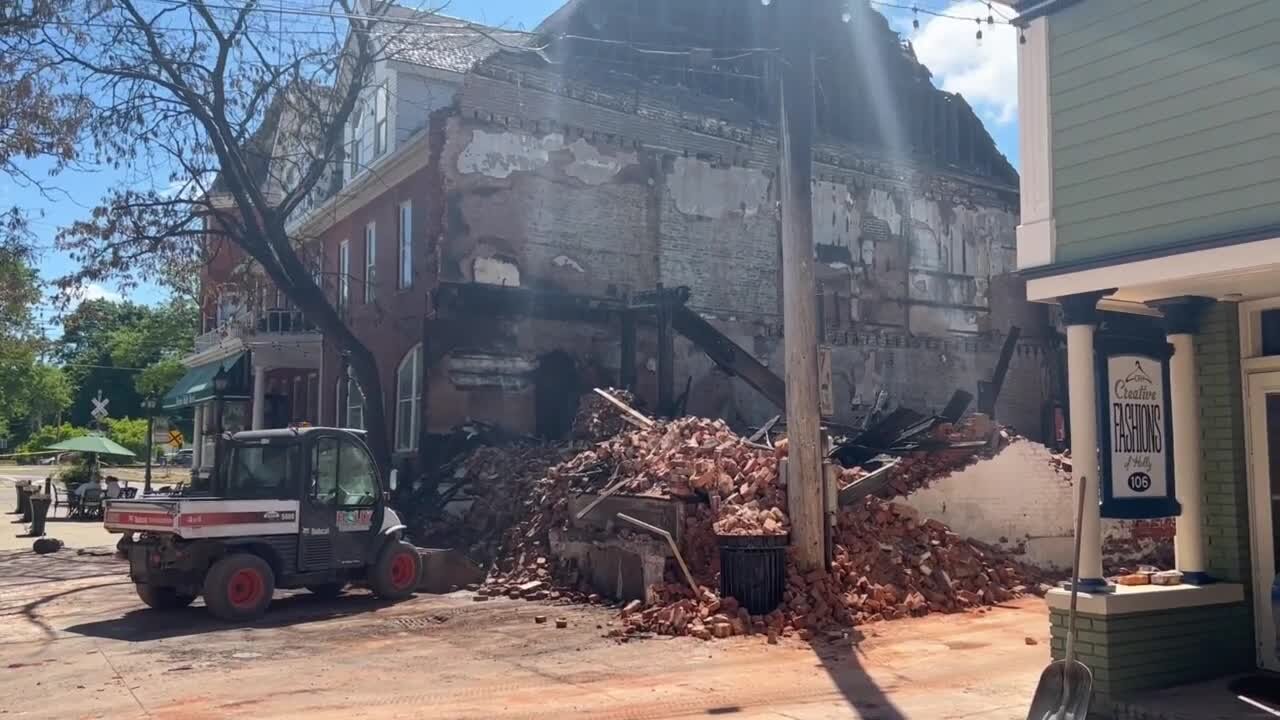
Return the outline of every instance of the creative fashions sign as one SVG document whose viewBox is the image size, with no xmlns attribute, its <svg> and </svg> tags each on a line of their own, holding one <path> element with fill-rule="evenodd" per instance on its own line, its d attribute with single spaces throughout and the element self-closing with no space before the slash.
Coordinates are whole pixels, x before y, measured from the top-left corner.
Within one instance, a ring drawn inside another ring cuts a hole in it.
<svg viewBox="0 0 1280 720">
<path fill-rule="evenodd" d="M 1102 517 L 1131 519 L 1174 516 L 1181 513 L 1174 495 L 1172 437 L 1168 362 L 1173 350 L 1167 343 L 1126 338 L 1108 338 L 1098 343 L 1100 425 L 1099 430 L 1103 497 L 1101 511 Z"/>
</svg>

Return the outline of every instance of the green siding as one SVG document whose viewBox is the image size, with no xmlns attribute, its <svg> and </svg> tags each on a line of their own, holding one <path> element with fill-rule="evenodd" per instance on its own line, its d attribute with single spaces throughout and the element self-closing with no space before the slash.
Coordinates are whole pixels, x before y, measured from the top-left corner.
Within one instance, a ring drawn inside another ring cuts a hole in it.
<svg viewBox="0 0 1280 720">
<path fill-rule="evenodd" d="M 1050 92 L 1053 121 L 1054 215 L 1057 226 L 1056 262 L 1067 262 L 1168 245 L 1280 224 L 1280 127 L 1274 120 L 1280 113 L 1280 3 L 1269 0 L 1127 0 L 1119 5 L 1105 0 L 1088 0 L 1052 15 L 1049 21 Z"/>
</svg>

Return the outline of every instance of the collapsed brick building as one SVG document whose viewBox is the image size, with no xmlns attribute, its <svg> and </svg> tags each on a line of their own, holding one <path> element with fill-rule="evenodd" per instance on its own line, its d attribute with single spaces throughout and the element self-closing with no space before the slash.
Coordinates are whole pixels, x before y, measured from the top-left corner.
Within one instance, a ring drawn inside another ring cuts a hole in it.
<svg viewBox="0 0 1280 720">
<path fill-rule="evenodd" d="M 485 34 L 462 44 L 432 22 L 400 42 L 421 42 L 422 52 L 377 73 L 371 120 L 352 132 L 354 153 L 383 152 L 376 186 L 352 172 L 296 221 L 320 246 L 315 255 L 334 277 L 364 273 L 373 290 L 331 287 L 350 307 L 353 328 L 377 353 L 399 457 L 414 456 L 421 436 L 472 418 L 553 437 L 567 432 L 578 394 L 595 385 L 629 385 L 646 406 L 724 418 L 736 426 L 761 422 L 779 411 L 768 397 L 716 367 L 705 350 L 673 331 L 662 309 L 671 301 L 711 324 L 761 365 L 783 375 L 776 123 L 776 69 L 769 6 L 723 0 L 573 0 L 531 33 Z M 1018 177 L 963 97 L 934 88 L 929 73 L 881 15 L 856 2 L 848 23 L 822 21 L 814 30 L 818 93 L 813 211 L 822 327 L 831 352 L 835 421 L 848 421 L 880 398 L 924 411 L 940 410 L 956 388 L 970 391 L 990 376 L 1011 327 L 1021 328 L 996 411 L 1002 421 L 1038 437 L 1055 384 L 1053 337 L 1044 309 L 1027 303 L 1014 267 Z M 348 379 L 339 348 L 319 337 L 306 367 L 275 364 L 253 376 L 293 409 L 278 416 L 351 426 L 359 419 L 359 392 Z M 832 19 L 846 4 L 827 2 Z"/>
</svg>

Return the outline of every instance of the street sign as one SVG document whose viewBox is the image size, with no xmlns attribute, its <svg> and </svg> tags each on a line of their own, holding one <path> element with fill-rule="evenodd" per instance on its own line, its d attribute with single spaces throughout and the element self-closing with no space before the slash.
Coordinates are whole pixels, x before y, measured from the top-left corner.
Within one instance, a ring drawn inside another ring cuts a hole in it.
<svg viewBox="0 0 1280 720">
<path fill-rule="evenodd" d="M 102 397 L 101 390 L 98 390 L 96 397 L 91 399 L 93 407 L 90 413 L 94 419 L 100 423 L 109 415 L 108 408 L 109 400 Z"/>
<path fill-rule="evenodd" d="M 151 435 L 153 443 L 162 444 L 169 442 L 169 434 L 170 430 L 167 418 L 156 417 L 152 421 L 152 428 Z"/>
<path fill-rule="evenodd" d="M 829 418 L 834 414 L 834 399 L 832 386 L 831 347 L 820 347 L 818 351 L 819 369 L 818 377 L 819 381 L 819 412 L 822 417 Z"/>
<path fill-rule="evenodd" d="M 176 429 L 174 429 L 169 431 L 168 436 L 168 441 L 169 445 L 176 449 L 180 449 L 184 443 L 184 438 L 182 432 Z"/>
</svg>

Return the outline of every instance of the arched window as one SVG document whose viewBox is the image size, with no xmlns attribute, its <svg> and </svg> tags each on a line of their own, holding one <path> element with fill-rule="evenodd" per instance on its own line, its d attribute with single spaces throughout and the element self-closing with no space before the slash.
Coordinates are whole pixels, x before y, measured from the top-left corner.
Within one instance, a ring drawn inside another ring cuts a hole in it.
<svg viewBox="0 0 1280 720">
<path fill-rule="evenodd" d="M 418 426 L 421 402 L 422 348 L 420 343 L 407 353 L 397 369 L 396 438 L 396 450 L 417 450 Z"/>
<path fill-rule="evenodd" d="M 344 427 L 354 429 L 365 429 L 364 411 L 365 407 L 365 400 L 363 392 L 352 370 L 348 367 L 346 380 L 346 402 L 344 406 L 345 414 Z"/>
</svg>

